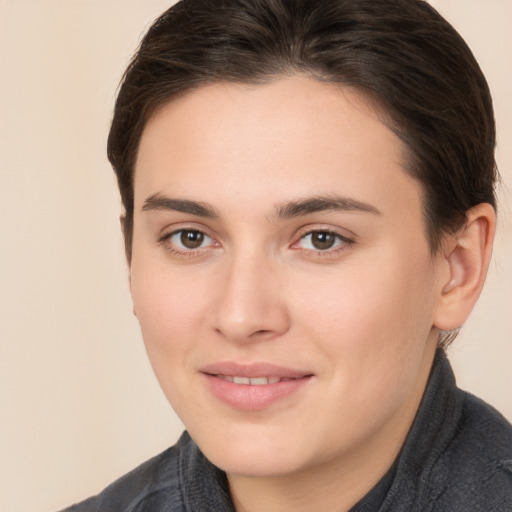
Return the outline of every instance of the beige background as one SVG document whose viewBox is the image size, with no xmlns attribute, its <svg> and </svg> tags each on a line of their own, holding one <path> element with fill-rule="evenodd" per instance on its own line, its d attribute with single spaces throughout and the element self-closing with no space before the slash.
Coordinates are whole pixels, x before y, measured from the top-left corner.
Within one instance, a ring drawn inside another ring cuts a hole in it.
<svg viewBox="0 0 512 512">
<path fill-rule="evenodd" d="M 0 0 L 0 489 L 0 510 L 7 512 L 50 511 L 98 491 L 110 481 L 174 442 L 182 429 L 160 391 L 145 356 L 138 327 L 131 311 L 118 219 L 120 208 L 113 175 L 105 158 L 105 142 L 116 86 L 128 59 L 149 22 L 172 2 L 161 0 Z M 451 353 L 461 386 L 487 399 L 512 420 L 512 213 L 510 188 L 512 184 L 512 2 L 508 0 L 432 0 L 469 42 L 489 79 L 495 100 L 499 133 L 498 160 L 506 184 L 501 189 L 501 218 L 494 259 L 483 297 Z"/>
</svg>

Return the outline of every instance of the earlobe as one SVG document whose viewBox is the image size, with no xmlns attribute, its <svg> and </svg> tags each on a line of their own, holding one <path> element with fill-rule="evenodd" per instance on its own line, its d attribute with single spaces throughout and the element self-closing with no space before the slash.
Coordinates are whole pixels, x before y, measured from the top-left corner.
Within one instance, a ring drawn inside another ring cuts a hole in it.
<svg viewBox="0 0 512 512">
<path fill-rule="evenodd" d="M 438 329 L 447 331 L 459 328 L 466 320 L 474 306 L 482 290 L 490 260 L 496 222 L 496 216 L 493 206 L 484 202 L 468 211 L 466 224 L 451 238 L 445 258 L 449 268 L 449 277 L 442 288 L 435 315 L 434 324 Z"/>
</svg>

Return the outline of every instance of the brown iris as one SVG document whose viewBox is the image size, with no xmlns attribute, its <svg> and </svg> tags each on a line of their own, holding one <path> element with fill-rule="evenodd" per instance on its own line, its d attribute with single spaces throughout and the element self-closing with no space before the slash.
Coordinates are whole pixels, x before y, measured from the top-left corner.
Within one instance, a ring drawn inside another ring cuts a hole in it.
<svg viewBox="0 0 512 512">
<path fill-rule="evenodd" d="M 181 232 L 180 241 L 183 246 L 189 249 L 196 249 L 200 247 L 204 241 L 205 235 L 199 231 L 188 230 L 184 230 Z"/>
<path fill-rule="evenodd" d="M 329 232 L 321 231 L 311 233 L 311 243 L 315 249 L 320 250 L 326 250 L 332 248 L 336 241 L 336 235 Z"/>
</svg>

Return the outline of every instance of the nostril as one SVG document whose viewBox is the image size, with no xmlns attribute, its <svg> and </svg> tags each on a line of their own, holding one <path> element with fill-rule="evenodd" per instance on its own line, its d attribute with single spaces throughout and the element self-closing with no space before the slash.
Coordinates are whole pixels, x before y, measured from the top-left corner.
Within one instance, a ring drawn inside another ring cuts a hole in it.
<svg viewBox="0 0 512 512">
<path fill-rule="evenodd" d="M 251 336 L 255 337 L 265 335 L 271 332 L 270 330 L 259 330 L 255 332 L 254 332 Z"/>
</svg>

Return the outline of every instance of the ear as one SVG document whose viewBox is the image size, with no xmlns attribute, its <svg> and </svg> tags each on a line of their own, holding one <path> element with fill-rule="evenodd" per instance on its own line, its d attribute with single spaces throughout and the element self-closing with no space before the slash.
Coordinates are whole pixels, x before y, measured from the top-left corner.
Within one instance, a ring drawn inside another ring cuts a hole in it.
<svg viewBox="0 0 512 512">
<path fill-rule="evenodd" d="M 473 308 L 482 290 L 490 260 L 496 224 L 496 214 L 494 209 L 490 204 L 482 203 L 467 212 L 467 222 L 458 232 L 447 240 L 444 257 L 449 269 L 449 277 L 441 291 L 434 319 L 434 324 L 438 329 L 449 331 L 460 327 L 465 322 Z"/>
<path fill-rule="evenodd" d="M 126 235 L 127 237 L 126 230 L 126 218 L 124 214 L 122 214 L 119 219 L 124 240 L 126 241 Z M 128 268 L 128 274 L 129 284 L 130 294 L 132 293 L 131 284 L 131 267 L 129 263 Z M 137 315 L 135 309 L 135 305 L 133 305 L 133 313 L 136 317 Z"/>
<path fill-rule="evenodd" d="M 125 232 L 125 221 L 126 217 L 125 214 L 121 214 L 119 218 L 121 228 L 123 236 L 124 236 Z"/>
<path fill-rule="evenodd" d="M 127 232 L 126 214 L 121 214 L 119 218 L 122 234 L 125 245 L 125 256 L 126 254 L 129 269 L 130 271 L 130 261 L 128 257 L 127 246 L 127 242 L 126 242 L 129 235 Z"/>
</svg>

